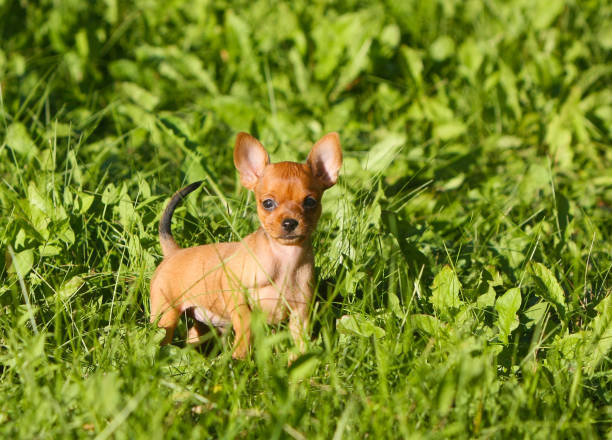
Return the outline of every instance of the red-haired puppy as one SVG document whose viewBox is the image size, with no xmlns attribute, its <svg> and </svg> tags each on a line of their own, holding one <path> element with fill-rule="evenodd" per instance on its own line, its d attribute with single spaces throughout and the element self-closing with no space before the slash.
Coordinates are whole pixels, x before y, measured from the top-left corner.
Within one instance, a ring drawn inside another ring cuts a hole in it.
<svg viewBox="0 0 612 440">
<path fill-rule="evenodd" d="M 261 227 L 238 242 L 211 244 L 181 249 L 172 237 L 170 225 L 174 209 L 185 196 L 200 186 L 201 182 L 194 183 L 177 192 L 169 202 L 160 220 L 159 229 L 160 242 L 164 258 L 153 275 L 150 290 L 151 320 L 167 330 L 162 344 L 170 343 L 180 315 L 188 310 L 197 321 L 216 327 L 233 327 L 235 335 L 232 357 L 245 358 L 250 346 L 250 325 L 252 309 L 257 308 L 263 311 L 269 323 L 276 323 L 288 317 L 290 331 L 297 346 L 303 351 L 314 284 L 314 264 L 311 237 L 321 213 L 321 199 L 324 191 L 336 183 L 342 160 L 342 153 L 338 135 L 334 133 L 327 134 L 314 145 L 305 163 L 288 162 L 270 163 L 268 154 L 258 140 L 246 133 L 237 135 L 234 152 L 234 160 L 242 185 L 254 192 Z M 189 329 L 188 343 L 198 343 L 202 327 L 196 324 Z"/>
</svg>

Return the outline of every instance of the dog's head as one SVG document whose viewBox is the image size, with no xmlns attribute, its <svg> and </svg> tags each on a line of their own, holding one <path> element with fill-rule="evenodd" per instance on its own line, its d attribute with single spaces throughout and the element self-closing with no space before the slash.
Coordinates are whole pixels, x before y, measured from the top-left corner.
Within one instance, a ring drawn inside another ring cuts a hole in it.
<svg viewBox="0 0 612 440">
<path fill-rule="evenodd" d="M 288 162 L 270 163 L 268 154 L 258 140 L 246 133 L 238 133 L 234 151 L 234 163 L 240 174 L 241 183 L 247 188 L 254 191 L 260 220 L 265 231 L 271 238 L 284 245 L 300 245 L 311 235 L 315 228 L 321 213 L 321 200 L 323 192 L 335 184 L 342 161 L 342 153 L 337 133 L 327 134 L 314 145 L 305 163 Z"/>
</svg>

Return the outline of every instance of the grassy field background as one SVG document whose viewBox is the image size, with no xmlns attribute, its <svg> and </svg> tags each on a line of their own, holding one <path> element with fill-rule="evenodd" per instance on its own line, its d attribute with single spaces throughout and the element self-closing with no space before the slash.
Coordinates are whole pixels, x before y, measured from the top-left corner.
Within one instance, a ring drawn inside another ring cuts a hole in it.
<svg viewBox="0 0 612 440">
<path fill-rule="evenodd" d="M 0 436 L 4 438 L 324 438 L 591 438 L 612 436 L 612 295 L 612 4 L 605 1 L 290 1 L 24 1 L 0 0 L 0 244 Z M 258 226 L 251 195 L 240 187 L 232 162 L 232 145 L 238 131 L 250 131 L 268 148 L 274 161 L 304 159 L 312 143 L 328 131 L 339 131 L 346 157 L 339 184 L 326 194 L 320 228 L 314 239 L 319 283 L 309 352 L 287 368 L 291 345 L 286 327 L 270 328 L 254 320 L 254 354 L 247 362 L 232 361 L 226 342 L 212 340 L 207 354 L 179 345 L 159 349 L 160 332 L 148 323 L 148 281 L 160 257 L 156 224 L 169 195 L 185 184 L 202 178 L 207 182 L 175 215 L 174 234 L 183 246 L 243 237 Z"/>
</svg>

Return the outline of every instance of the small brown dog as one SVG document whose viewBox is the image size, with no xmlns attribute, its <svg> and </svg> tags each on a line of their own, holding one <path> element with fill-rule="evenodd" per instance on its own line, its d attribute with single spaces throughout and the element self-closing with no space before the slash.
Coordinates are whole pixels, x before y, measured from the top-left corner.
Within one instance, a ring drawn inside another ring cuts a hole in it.
<svg viewBox="0 0 612 440">
<path fill-rule="evenodd" d="M 161 217 L 159 227 L 160 241 L 164 259 L 155 271 L 151 283 L 151 320 L 167 330 L 162 344 L 170 344 L 179 316 L 189 310 L 197 321 L 216 327 L 233 326 L 235 334 L 233 358 L 244 358 L 249 350 L 251 310 L 256 307 L 263 311 L 269 323 L 277 323 L 288 317 L 290 331 L 297 346 L 303 351 L 314 284 L 314 260 L 310 239 L 321 213 L 321 198 L 324 191 L 335 184 L 342 161 L 342 154 L 338 135 L 334 133 L 327 134 L 314 145 L 305 164 L 291 162 L 269 163 L 269 156 L 258 140 L 246 133 L 240 133 L 237 137 L 234 152 L 234 163 L 239 172 L 242 185 L 255 193 L 258 214 L 262 227 L 239 242 L 211 244 L 181 249 L 173 239 L 170 226 L 173 213 L 179 202 L 188 194 L 200 186 L 201 182 L 194 183 L 182 189 L 173 196 Z M 197 323 L 188 331 L 188 343 L 198 343 L 203 327 Z"/>
</svg>

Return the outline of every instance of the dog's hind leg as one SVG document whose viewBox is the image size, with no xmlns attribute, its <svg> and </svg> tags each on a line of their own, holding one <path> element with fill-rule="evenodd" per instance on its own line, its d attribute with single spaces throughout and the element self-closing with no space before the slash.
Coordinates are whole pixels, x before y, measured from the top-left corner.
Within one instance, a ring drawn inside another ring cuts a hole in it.
<svg viewBox="0 0 612 440">
<path fill-rule="evenodd" d="M 190 327 L 188 331 L 186 343 L 190 345 L 197 346 L 202 343 L 201 338 L 202 336 L 211 331 L 211 329 L 205 324 L 200 322 L 194 318 L 192 326 Z"/>
<path fill-rule="evenodd" d="M 161 341 L 161 345 L 166 345 L 171 343 L 177 323 L 180 317 L 180 311 L 169 305 L 165 299 L 161 301 L 155 299 L 160 297 L 151 295 L 151 314 L 150 321 L 153 323 L 157 322 L 157 326 L 166 330 L 165 338 Z"/>
</svg>

